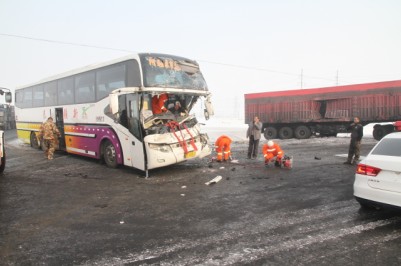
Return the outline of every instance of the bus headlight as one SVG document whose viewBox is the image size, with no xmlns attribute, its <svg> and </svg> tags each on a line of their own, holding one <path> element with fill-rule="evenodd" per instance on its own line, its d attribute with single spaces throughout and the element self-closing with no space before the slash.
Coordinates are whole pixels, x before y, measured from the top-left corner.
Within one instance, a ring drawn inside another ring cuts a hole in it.
<svg viewBox="0 0 401 266">
<path fill-rule="evenodd" d="M 149 147 L 150 149 L 166 153 L 172 152 L 172 150 L 170 146 L 165 144 L 159 144 L 149 143 Z"/>
</svg>

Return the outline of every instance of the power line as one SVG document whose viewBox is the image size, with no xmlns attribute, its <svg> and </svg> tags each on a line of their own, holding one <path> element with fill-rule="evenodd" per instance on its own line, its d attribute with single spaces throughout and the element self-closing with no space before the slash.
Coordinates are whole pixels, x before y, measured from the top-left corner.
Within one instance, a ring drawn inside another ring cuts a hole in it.
<svg viewBox="0 0 401 266">
<path fill-rule="evenodd" d="M 226 63 L 217 62 L 205 60 L 198 59 L 197 61 L 210 64 L 219 65 L 237 68 L 252 70 L 268 72 L 281 74 L 291 76 L 295 76 L 299 77 L 299 73 L 293 73 L 280 71 L 257 67 L 241 65 L 230 64 Z M 316 76 L 303 75 L 303 77 L 314 79 L 319 79 L 329 81 L 335 81 L 335 79 L 331 78 L 318 77 Z"/>
<path fill-rule="evenodd" d="M 83 47 L 100 49 L 118 51 L 132 53 L 136 51 L 122 49 L 106 47 L 92 45 L 77 43 L 60 41 L 47 39 L 33 37 L 18 35 L 10 34 L 0 33 L 1 36 L 11 37 L 25 39 L 37 41 L 41 41 L 46 42 L 60 44 L 70 45 Z"/>
<path fill-rule="evenodd" d="M 69 42 L 40 38 L 13 34 L 0 33 L 0 36 L 3 36 L 24 39 L 59 44 L 69 45 L 82 47 L 99 49 L 116 51 L 123 52 L 133 53 L 138 51 L 136 51 L 117 48 L 107 47 L 92 45 L 79 43 Z M 197 60 L 197 61 L 211 64 L 231 67 L 252 70 L 267 72 L 274 73 L 291 76 L 298 76 L 299 78 L 299 73 L 292 73 L 275 70 L 257 67 L 251 66 L 240 65 L 217 62 L 206 60 Z M 322 80 L 331 81 L 335 81 L 335 79 L 329 78 L 320 77 L 305 75 L 302 74 L 302 78 L 318 79 Z"/>
</svg>

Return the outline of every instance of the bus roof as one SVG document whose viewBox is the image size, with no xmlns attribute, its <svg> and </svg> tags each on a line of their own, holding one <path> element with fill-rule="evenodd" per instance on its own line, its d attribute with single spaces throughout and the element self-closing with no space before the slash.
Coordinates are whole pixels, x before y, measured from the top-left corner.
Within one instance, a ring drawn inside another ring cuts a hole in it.
<svg viewBox="0 0 401 266">
<path fill-rule="evenodd" d="M 371 90 L 388 88 L 401 87 L 401 80 L 397 80 L 393 81 L 389 81 L 370 83 L 358 84 L 338 86 L 306 89 L 279 91 L 256 93 L 245 94 L 245 99 L 251 99 L 279 97 L 301 96 L 306 95 L 323 94 L 344 92 L 357 91 L 364 91 Z"/>
<path fill-rule="evenodd" d="M 150 55 L 157 57 L 170 57 L 174 58 L 178 60 L 185 60 L 197 65 L 197 62 L 193 60 L 178 56 L 166 54 L 154 53 L 140 53 L 136 54 L 132 54 L 122 57 L 107 61 L 88 65 L 83 67 L 78 68 L 68 71 L 55 75 L 45 78 L 36 82 L 21 86 L 17 86 L 16 90 L 29 87 L 40 84 L 67 77 L 77 74 L 96 69 L 97 69 L 122 62 L 124 62 L 132 59 L 136 59 L 140 64 L 140 56 Z"/>
</svg>

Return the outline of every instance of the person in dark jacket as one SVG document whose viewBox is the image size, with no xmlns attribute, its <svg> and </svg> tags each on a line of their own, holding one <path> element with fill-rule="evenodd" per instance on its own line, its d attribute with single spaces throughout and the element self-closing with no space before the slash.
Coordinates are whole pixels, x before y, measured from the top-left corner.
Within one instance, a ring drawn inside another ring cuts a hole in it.
<svg viewBox="0 0 401 266">
<path fill-rule="evenodd" d="M 363 135 L 363 126 L 360 122 L 359 116 L 354 118 L 354 123 L 351 124 L 348 128 L 351 132 L 351 138 L 349 147 L 348 158 L 346 162 L 343 163 L 352 165 L 356 164 L 359 160 L 360 154 L 360 148 L 361 142 Z"/>
<path fill-rule="evenodd" d="M 252 123 L 249 124 L 247 132 L 246 137 L 249 138 L 248 152 L 248 159 L 256 159 L 258 152 L 259 141 L 261 137 L 262 124 L 260 121 L 258 116 L 255 116 Z"/>
</svg>

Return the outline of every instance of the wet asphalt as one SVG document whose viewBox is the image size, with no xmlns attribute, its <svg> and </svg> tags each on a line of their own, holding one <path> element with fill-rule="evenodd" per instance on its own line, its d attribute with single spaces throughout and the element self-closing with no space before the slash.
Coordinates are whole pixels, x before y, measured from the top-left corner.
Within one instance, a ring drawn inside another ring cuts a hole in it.
<svg viewBox="0 0 401 266">
<path fill-rule="evenodd" d="M 5 171 L 0 178 L 0 265 L 399 265 L 401 261 L 401 213 L 397 210 L 362 210 L 354 199 L 352 194 L 355 166 L 342 165 L 345 158 L 341 156 L 347 152 L 349 138 L 314 138 L 306 140 L 290 140 L 280 141 L 285 152 L 294 157 L 294 167 L 290 170 L 264 166 L 261 156 L 255 160 L 246 159 L 247 143 L 235 142 L 232 149 L 234 158 L 238 163 L 209 163 L 209 157 L 150 171 L 150 178 L 145 179 L 143 172 L 127 167 L 111 169 L 94 160 L 57 152 L 54 161 L 46 160 L 41 151 L 18 143 L 14 131 L 7 131 L 6 136 L 7 162 Z M 376 142 L 372 139 L 365 139 L 362 145 L 362 154 L 366 155 Z M 204 184 L 217 176 L 222 176 L 222 180 L 212 186 Z"/>
</svg>

